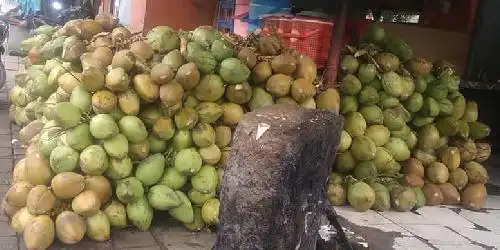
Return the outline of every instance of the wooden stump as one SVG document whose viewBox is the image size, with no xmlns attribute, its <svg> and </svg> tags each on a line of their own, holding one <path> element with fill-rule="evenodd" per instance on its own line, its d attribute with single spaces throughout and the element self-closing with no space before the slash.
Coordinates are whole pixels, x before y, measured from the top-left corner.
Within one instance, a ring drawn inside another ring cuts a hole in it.
<svg viewBox="0 0 500 250">
<path fill-rule="evenodd" d="M 335 157 L 335 152 L 342 131 L 343 119 L 340 115 L 324 110 L 305 109 L 289 105 L 273 105 L 247 114 L 237 127 L 234 137 L 229 162 L 224 175 L 221 193 L 220 221 L 217 232 L 217 238 L 214 248 L 218 250 L 241 249 L 267 249 L 271 250 L 316 249 L 320 217 L 333 210 L 325 197 L 325 185 Z"/>
</svg>

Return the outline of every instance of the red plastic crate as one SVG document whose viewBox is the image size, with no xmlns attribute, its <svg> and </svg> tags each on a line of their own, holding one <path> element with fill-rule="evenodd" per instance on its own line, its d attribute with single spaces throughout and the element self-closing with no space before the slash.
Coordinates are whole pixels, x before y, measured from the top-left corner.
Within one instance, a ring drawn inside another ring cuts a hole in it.
<svg viewBox="0 0 500 250">
<path fill-rule="evenodd" d="M 263 32 L 266 33 L 270 32 L 274 29 L 276 29 L 278 34 L 281 38 L 284 46 L 295 49 L 300 53 L 307 55 L 313 59 L 319 68 L 323 68 L 327 65 L 332 33 L 333 22 L 328 20 L 314 18 L 304 17 L 284 18 L 286 17 L 266 17 L 264 20 L 264 25 Z"/>
</svg>

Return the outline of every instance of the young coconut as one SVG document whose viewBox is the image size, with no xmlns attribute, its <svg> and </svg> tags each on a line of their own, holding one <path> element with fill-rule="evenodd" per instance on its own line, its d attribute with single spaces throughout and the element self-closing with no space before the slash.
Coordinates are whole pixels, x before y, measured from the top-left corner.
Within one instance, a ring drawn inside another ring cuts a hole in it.
<svg viewBox="0 0 500 250">
<path fill-rule="evenodd" d="M 86 234 L 90 239 L 101 242 L 108 240 L 109 240 L 111 233 L 111 226 L 108 218 L 105 213 L 99 210 L 92 215 L 87 217 L 86 218 Z"/>
<path fill-rule="evenodd" d="M 347 199 L 349 203 L 356 211 L 361 212 L 366 211 L 372 207 L 375 201 L 375 193 L 373 189 L 367 184 L 360 181 L 358 181 L 348 187 L 347 195 Z"/>
<path fill-rule="evenodd" d="M 58 174 L 52 179 L 51 183 L 51 187 L 52 191 L 57 198 L 62 199 L 71 199 L 75 197 L 83 191 L 85 187 L 84 178 L 82 175 L 72 172 L 64 172 L 59 174 Z"/>
<path fill-rule="evenodd" d="M 108 161 L 108 157 L 105 151 L 102 146 L 96 145 L 91 145 L 83 150 L 80 155 L 80 167 L 83 172 L 89 175 L 101 175 L 107 170 L 109 162 Z"/>
<path fill-rule="evenodd" d="M 19 207 L 23 207 L 26 206 L 26 201 L 29 193 L 33 187 L 33 185 L 27 182 L 18 182 L 10 187 L 5 195 L 5 202 L 11 206 Z"/>
<path fill-rule="evenodd" d="M 112 111 L 117 108 L 118 100 L 116 96 L 111 91 L 107 90 L 100 90 L 95 92 L 92 96 L 92 105 L 94 112 L 98 113 L 107 113 Z"/>
<path fill-rule="evenodd" d="M 142 231 L 147 231 L 151 225 L 153 217 L 153 209 L 150 205 L 145 197 L 142 197 L 131 203 L 127 204 L 126 209 L 128 218 L 132 224 Z"/>
<path fill-rule="evenodd" d="M 30 223 L 26 225 L 23 234 L 23 238 L 27 249 L 47 249 L 53 243 L 55 236 L 55 227 L 54 223 L 51 218 L 47 215 L 39 215 Z"/>
<path fill-rule="evenodd" d="M 26 158 L 24 158 L 19 161 L 16 164 L 13 170 L 12 184 L 14 184 L 22 181 L 26 181 L 25 169 L 26 167 Z"/>
<path fill-rule="evenodd" d="M 128 156 L 134 161 L 139 161 L 143 160 L 149 156 L 151 151 L 150 149 L 150 145 L 148 140 L 146 140 L 136 143 L 129 143 L 129 152 Z"/>
<path fill-rule="evenodd" d="M 25 207 L 16 212 L 12 218 L 10 225 L 15 232 L 18 233 L 23 233 L 24 230 L 26 226 L 32 222 L 36 217 L 37 216 L 32 214 L 28 211 L 27 207 Z"/>
<path fill-rule="evenodd" d="M 129 88 L 130 82 L 130 78 L 127 73 L 123 68 L 118 67 L 110 70 L 106 76 L 105 83 L 106 88 L 110 89 L 111 91 L 118 92 L 123 92 L 128 90 Z"/>
<path fill-rule="evenodd" d="M 112 192 L 112 188 L 110 183 L 106 177 L 102 176 L 91 176 L 85 178 L 85 190 L 91 190 L 95 192 L 99 198 L 101 204 L 105 204 L 111 197 L 113 193 Z"/>
<path fill-rule="evenodd" d="M 205 226 L 205 223 L 202 217 L 202 208 L 197 206 L 195 206 L 193 207 L 194 219 L 192 223 L 183 223 L 184 227 L 189 230 L 195 232 L 201 231 Z"/>
<path fill-rule="evenodd" d="M 120 50 L 114 54 L 111 64 L 112 68 L 122 68 L 127 72 L 131 70 L 134 66 L 136 59 L 134 53 L 133 53 L 129 50 Z"/>
<path fill-rule="evenodd" d="M 219 222 L 219 217 L 220 201 L 216 198 L 212 198 L 208 200 L 203 204 L 201 211 L 203 221 L 210 225 L 217 225 Z"/>
<path fill-rule="evenodd" d="M 98 195 L 95 191 L 91 190 L 85 190 L 82 192 L 73 199 L 71 207 L 74 212 L 80 215 L 89 216 L 91 216 L 99 212 L 100 206 L 101 208 L 101 203 L 100 199 Z"/>
<path fill-rule="evenodd" d="M 122 111 L 127 115 L 136 115 L 139 113 L 140 105 L 140 99 L 136 92 L 132 89 L 129 89 L 124 92 L 118 94 L 118 105 L 121 111 Z"/>
<path fill-rule="evenodd" d="M 133 79 L 133 85 L 134 89 L 137 93 L 144 101 L 149 102 L 153 102 L 158 99 L 160 94 L 159 91 L 159 86 L 155 84 L 154 84 L 149 75 L 145 74 L 138 74 L 140 75 L 135 75 Z"/>
<path fill-rule="evenodd" d="M 54 195 L 51 190 L 47 186 L 43 185 L 38 185 L 31 189 L 27 197 L 26 206 L 30 214 L 36 215 L 40 215 L 48 213 L 55 205 L 56 199 Z"/>
<path fill-rule="evenodd" d="M 484 207 L 484 206 L 486 202 L 487 192 L 486 188 L 484 184 L 478 183 L 480 184 L 473 184 L 466 187 L 462 193 L 461 197 L 462 203 L 463 205 L 472 210 L 478 210 Z"/>
<path fill-rule="evenodd" d="M 162 85 L 159 90 L 159 96 L 162 103 L 168 107 L 174 106 L 175 105 L 181 102 L 184 96 L 184 90 L 181 84 L 174 80 Z"/>
<path fill-rule="evenodd" d="M 75 213 L 71 211 L 64 211 L 58 215 L 55 221 L 55 225 L 56 235 L 59 240 L 65 244 L 75 244 L 81 241 L 85 235 L 86 229 L 86 225 L 85 221 L 82 217 Z"/>
<path fill-rule="evenodd" d="M 144 193 L 144 188 L 141 182 L 138 178 L 134 177 L 128 177 L 118 182 L 118 184 L 116 187 L 116 195 L 118 199 L 122 202 L 127 204 L 135 201 L 143 197 Z"/>
<path fill-rule="evenodd" d="M 117 200 L 112 200 L 107 204 L 105 205 L 103 211 L 107 216 L 112 227 L 122 228 L 126 226 L 127 224 L 127 219 L 126 208 L 122 203 Z"/>
<path fill-rule="evenodd" d="M 440 188 L 443 195 L 443 200 L 442 204 L 447 205 L 456 205 L 460 203 L 460 194 L 458 191 L 452 184 L 448 183 L 443 183 L 445 184 L 440 184 L 439 187 Z"/>
<path fill-rule="evenodd" d="M 180 200 L 181 200 L 181 204 L 177 207 L 173 208 L 168 211 L 170 215 L 171 216 L 175 219 L 183 223 L 192 223 L 194 219 L 194 214 L 192 205 L 189 199 L 183 192 L 179 191 L 175 191 L 175 193 Z"/>
</svg>

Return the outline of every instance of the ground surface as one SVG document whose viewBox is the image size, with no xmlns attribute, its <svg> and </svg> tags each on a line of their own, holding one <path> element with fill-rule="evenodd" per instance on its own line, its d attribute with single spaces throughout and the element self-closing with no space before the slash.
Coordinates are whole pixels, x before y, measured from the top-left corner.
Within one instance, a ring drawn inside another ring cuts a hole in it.
<svg viewBox="0 0 500 250">
<path fill-rule="evenodd" d="M 384 212 L 380 213 L 373 211 L 358 213 L 347 207 L 336 208 L 342 219 L 343 225 L 352 231 L 364 237 L 370 244 L 370 249 L 380 250 L 397 249 L 419 250 L 434 249 L 472 250 L 479 249 L 500 249 L 500 188 L 490 184 L 488 188 L 490 194 L 486 209 L 480 212 L 474 212 L 456 207 L 424 207 L 413 213 Z M 110 241 L 98 243 L 86 239 L 75 246 L 66 246 L 56 242 L 50 249 L 79 249 L 83 250 L 118 249 L 154 250 L 158 249 L 183 250 L 211 249 L 216 236 L 211 232 L 191 233 L 167 219 L 160 218 L 154 222 L 154 226 L 147 232 L 139 232 L 131 228 L 114 231 Z M 15 139 L 19 128 L 10 124 L 8 120 L 8 91 L 13 85 L 12 81 L 19 68 L 18 57 L 5 57 L 8 84 L 0 92 L 0 199 L 7 192 L 11 178 L 13 164 L 24 157 L 24 150 Z M 8 219 L 4 216 L 0 216 L 0 249 L 9 250 L 26 249 L 23 243 L 22 237 L 16 235 L 8 226 Z M 493 156 L 489 163 L 489 167 L 492 183 L 500 185 L 500 163 L 500 159 Z"/>
</svg>

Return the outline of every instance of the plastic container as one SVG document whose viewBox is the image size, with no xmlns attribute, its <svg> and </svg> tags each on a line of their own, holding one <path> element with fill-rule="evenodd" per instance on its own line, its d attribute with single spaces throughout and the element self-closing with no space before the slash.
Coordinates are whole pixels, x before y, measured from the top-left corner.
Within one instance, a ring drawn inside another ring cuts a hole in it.
<svg viewBox="0 0 500 250">
<path fill-rule="evenodd" d="M 331 39 L 332 35 L 333 21 L 324 19 L 305 17 L 286 18 L 282 17 L 268 17 L 264 19 L 264 33 L 275 33 L 282 38 L 281 39 L 284 46 L 295 49 L 295 50 L 312 58 L 316 63 L 318 68 L 322 68 L 327 65 Z"/>
</svg>

